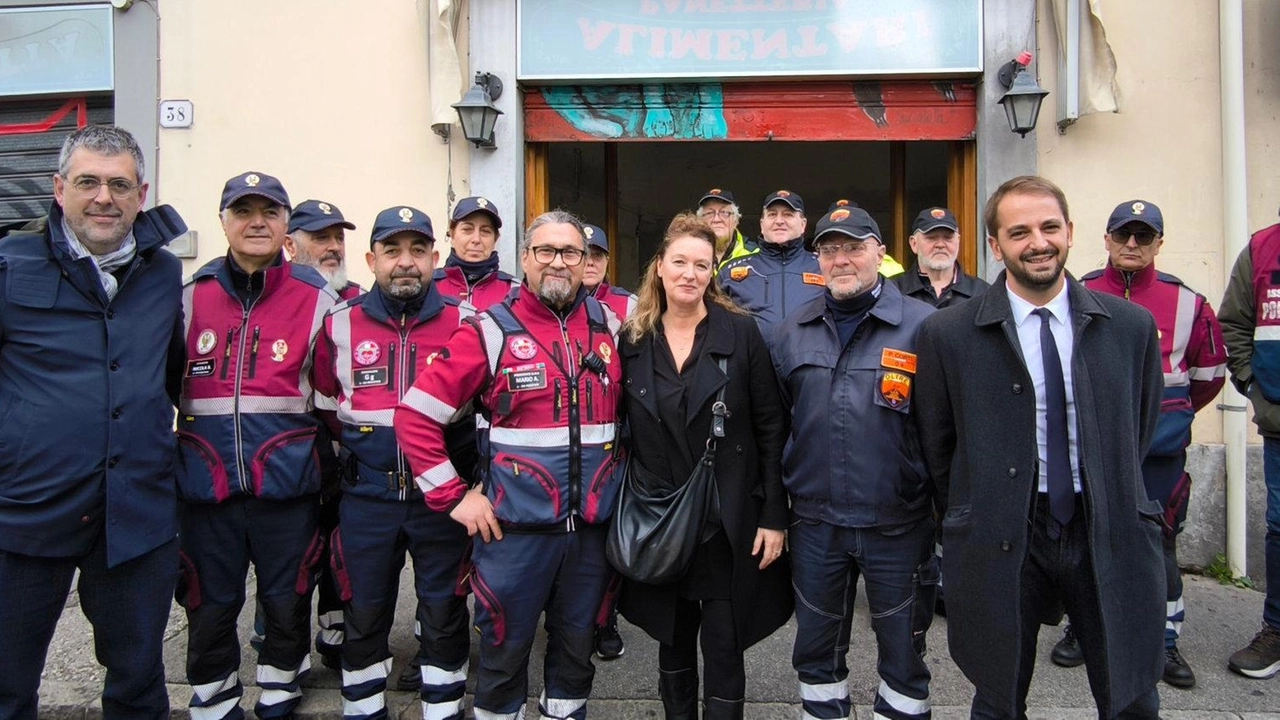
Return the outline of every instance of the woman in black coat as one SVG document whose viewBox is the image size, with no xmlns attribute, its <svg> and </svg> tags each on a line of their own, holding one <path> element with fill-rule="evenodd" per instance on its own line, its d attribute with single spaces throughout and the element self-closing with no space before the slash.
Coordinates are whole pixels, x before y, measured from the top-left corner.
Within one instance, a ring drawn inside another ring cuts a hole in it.
<svg viewBox="0 0 1280 720">
<path fill-rule="evenodd" d="M 660 586 L 627 581 L 620 597 L 623 616 L 659 641 L 659 687 L 667 718 L 697 718 L 699 630 L 706 676 L 703 685 L 704 718 L 742 718 L 745 693 L 744 650 L 785 624 L 793 609 L 789 567 L 783 556 L 787 506 L 781 476 L 781 455 L 788 429 L 769 352 L 753 319 L 732 305 L 715 282 L 714 231 L 693 214 L 681 214 L 672 221 L 657 254 L 645 272 L 636 309 L 624 327 L 620 345 L 624 374 L 623 410 L 630 425 L 630 458 L 673 487 L 686 481 L 707 444 L 716 394 L 722 386 L 729 414 L 714 458 L 721 519 L 719 531 L 699 546 L 689 569 L 679 581 Z M 724 373 L 717 365 L 721 358 L 727 360 Z"/>
</svg>

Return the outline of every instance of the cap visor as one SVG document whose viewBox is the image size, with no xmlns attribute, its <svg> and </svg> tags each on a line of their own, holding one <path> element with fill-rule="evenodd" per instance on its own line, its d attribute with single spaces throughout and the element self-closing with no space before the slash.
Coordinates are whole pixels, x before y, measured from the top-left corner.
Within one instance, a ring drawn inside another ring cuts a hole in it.
<svg viewBox="0 0 1280 720">
<path fill-rule="evenodd" d="M 355 230 L 356 226 L 349 221 L 327 218 L 317 219 L 307 222 L 302 222 L 295 226 L 290 226 L 289 233 L 299 229 L 308 232 L 314 232 L 325 229 L 332 226 L 339 225 L 349 230 Z"/>
<path fill-rule="evenodd" d="M 959 228 L 949 222 L 941 221 L 936 223 L 921 225 L 912 232 L 920 232 L 927 233 L 940 228 L 944 228 L 955 232 L 959 232 Z"/>
<path fill-rule="evenodd" d="M 435 243 L 436 241 L 435 237 L 428 233 L 416 228 L 410 227 L 398 228 L 400 227 L 391 227 L 378 232 L 372 235 L 371 240 L 372 243 L 380 242 L 399 233 L 406 232 L 411 232 L 419 234 L 427 238 L 430 242 Z"/>
<path fill-rule="evenodd" d="M 229 207 L 239 200 L 249 196 L 257 196 L 265 198 L 280 206 L 291 209 L 287 201 L 279 196 L 260 190 L 250 188 L 247 188 L 234 192 L 230 197 L 225 199 L 220 210 L 223 210 Z"/>
</svg>

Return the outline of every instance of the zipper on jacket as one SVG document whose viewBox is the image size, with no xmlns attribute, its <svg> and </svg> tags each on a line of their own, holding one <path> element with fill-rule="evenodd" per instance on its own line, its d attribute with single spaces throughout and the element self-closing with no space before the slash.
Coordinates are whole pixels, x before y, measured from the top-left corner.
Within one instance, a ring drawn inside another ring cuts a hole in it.
<svg viewBox="0 0 1280 720">
<path fill-rule="evenodd" d="M 408 343 L 408 335 L 407 318 L 402 314 L 399 327 L 400 341 L 400 352 L 405 353 L 408 349 L 408 363 L 402 357 L 399 362 L 402 375 L 399 379 L 399 387 L 396 391 L 397 400 L 402 400 L 405 392 L 412 382 L 412 374 L 415 363 L 416 345 Z M 400 450 L 397 442 L 397 475 L 399 479 L 399 493 L 398 497 L 402 502 L 408 498 L 408 483 L 405 478 L 407 473 L 404 455 Z M 395 349 L 393 345 L 389 362 L 394 363 Z M 393 382 L 392 378 L 393 368 L 388 368 L 388 379 Z"/>
<path fill-rule="evenodd" d="M 553 421 L 558 423 L 560 419 L 562 406 L 562 385 L 561 380 L 557 378 L 554 383 L 554 402 Z"/>
<path fill-rule="evenodd" d="M 255 325 L 249 361 L 249 378 L 253 380 L 256 376 L 256 368 L 259 349 L 260 327 Z"/>
<path fill-rule="evenodd" d="M 1122 272 L 1124 279 L 1125 285 L 1124 298 L 1127 300 L 1131 300 L 1131 288 L 1133 272 Z"/>
<path fill-rule="evenodd" d="M 1205 317 L 1204 321 L 1206 326 L 1206 330 L 1209 342 L 1210 351 L 1215 357 L 1218 353 L 1216 341 L 1214 340 L 1213 325 L 1209 317 Z"/>
<path fill-rule="evenodd" d="M 594 422 L 593 399 L 593 383 L 589 376 L 585 381 L 586 389 L 586 406 L 587 420 L 589 423 Z"/>
<path fill-rule="evenodd" d="M 581 426 L 578 391 L 579 365 L 574 362 L 567 325 L 564 318 L 558 318 L 562 337 L 568 360 L 564 367 L 568 376 L 569 392 L 568 422 L 570 463 L 569 476 L 569 507 L 568 530 L 574 530 L 573 515 L 578 513 L 581 503 L 582 467 Z"/>
<path fill-rule="evenodd" d="M 242 491 L 247 495 L 252 495 L 252 491 L 247 475 L 247 469 L 244 462 L 243 443 L 243 435 L 241 423 L 241 398 L 243 373 L 238 371 L 235 375 L 233 397 L 233 425 L 236 466 L 239 482 Z M 243 307 L 240 329 L 240 338 L 237 353 L 240 362 L 244 362 L 247 340 L 247 325 L 255 299 Z M 252 275 L 250 275 L 250 287 L 252 282 Z"/>
<path fill-rule="evenodd" d="M 229 369 L 231 362 L 234 339 L 234 329 L 228 329 L 225 345 L 224 363 L 220 375 L 220 379 L 225 380 L 228 378 Z"/>
</svg>

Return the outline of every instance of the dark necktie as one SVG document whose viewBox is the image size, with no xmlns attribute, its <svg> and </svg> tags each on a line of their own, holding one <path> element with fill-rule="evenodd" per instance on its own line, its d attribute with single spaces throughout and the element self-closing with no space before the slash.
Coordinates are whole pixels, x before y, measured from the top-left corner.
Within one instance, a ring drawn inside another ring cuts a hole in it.
<svg viewBox="0 0 1280 720">
<path fill-rule="evenodd" d="M 1051 312 L 1046 308 L 1039 308 L 1034 311 L 1041 319 L 1040 342 L 1045 383 L 1046 415 L 1046 437 L 1047 487 L 1051 515 L 1061 526 L 1065 526 L 1073 516 L 1075 503 L 1069 452 L 1069 442 L 1065 385 L 1063 370 L 1056 342 L 1050 327 Z"/>
</svg>

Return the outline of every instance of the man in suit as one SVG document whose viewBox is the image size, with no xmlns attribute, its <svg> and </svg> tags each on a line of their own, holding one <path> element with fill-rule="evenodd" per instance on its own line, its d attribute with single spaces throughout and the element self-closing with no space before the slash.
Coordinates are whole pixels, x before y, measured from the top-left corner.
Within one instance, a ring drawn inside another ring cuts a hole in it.
<svg viewBox="0 0 1280 720">
<path fill-rule="evenodd" d="M 1011 718 L 1024 716 L 1040 624 L 1057 624 L 1065 608 L 1078 630 L 1091 689 L 1102 718 L 1157 718 L 1160 707 L 1156 686 L 1164 667 L 1164 568 L 1161 547 L 1162 513 L 1143 489 L 1140 461 L 1147 452 L 1159 414 L 1162 385 L 1159 343 L 1151 314 L 1119 298 L 1091 293 L 1063 270 L 1073 235 L 1066 200 L 1060 188 L 1042 178 L 1022 175 L 999 186 L 983 213 L 991 251 L 1006 267 L 989 293 L 926 318 L 919 335 L 916 409 L 923 450 L 942 510 L 943 574 L 947 579 L 949 645 L 953 659 L 976 687 L 972 718 Z"/>
</svg>

